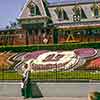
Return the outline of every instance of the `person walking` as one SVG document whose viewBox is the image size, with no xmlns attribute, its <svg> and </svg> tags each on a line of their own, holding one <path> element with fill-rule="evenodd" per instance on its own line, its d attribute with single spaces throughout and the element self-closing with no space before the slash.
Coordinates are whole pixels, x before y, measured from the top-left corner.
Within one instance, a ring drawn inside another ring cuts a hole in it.
<svg viewBox="0 0 100 100">
<path fill-rule="evenodd" d="M 31 98 L 32 98 L 32 83 L 30 78 L 31 72 L 28 67 L 28 64 L 24 64 L 26 65 L 24 66 L 25 70 L 23 74 L 23 80 L 24 86 L 23 84 L 24 89 L 23 90 L 24 92 L 23 93 L 24 99 Z"/>
</svg>

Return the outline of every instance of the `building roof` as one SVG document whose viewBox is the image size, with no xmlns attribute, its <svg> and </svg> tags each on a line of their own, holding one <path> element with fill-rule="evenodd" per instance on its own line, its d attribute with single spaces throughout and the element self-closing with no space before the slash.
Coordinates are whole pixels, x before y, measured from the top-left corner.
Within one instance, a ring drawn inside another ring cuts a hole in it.
<svg viewBox="0 0 100 100">
<path fill-rule="evenodd" d="M 53 6 L 62 5 L 68 5 L 78 3 L 80 4 L 87 3 L 100 2 L 99 0 L 60 0 L 54 1 L 50 0 L 52 1 L 48 0 L 49 6 Z"/>
<path fill-rule="evenodd" d="M 23 29 L 21 27 L 9 28 L 11 27 L 5 28 L 7 27 L 0 27 L 0 32 L 5 32 L 18 30 Z"/>
<path fill-rule="evenodd" d="M 92 12 L 91 7 L 93 6 L 93 2 L 95 2 L 95 0 L 76 0 L 78 1 L 74 0 L 61 0 L 63 1 L 58 0 L 61 2 L 50 2 L 49 5 L 48 10 L 51 16 L 51 19 L 53 23 L 52 25 L 59 26 L 58 28 L 63 28 L 76 27 L 74 28 L 79 27 L 92 27 L 94 28 L 96 26 L 100 27 L 100 17 L 96 18 L 93 14 L 93 10 Z M 28 0 L 27 1 L 25 5 L 24 5 L 23 9 L 20 14 L 19 19 L 21 20 L 21 24 L 33 23 L 37 23 L 46 21 L 48 21 L 43 19 L 44 17 L 45 19 L 49 18 L 46 13 L 45 4 L 44 6 L 43 0 L 32 0 L 39 8 L 39 11 L 40 9 L 42 15 L 40 17 L 39 15 L 35 16 L 30 16 L 29 14 L 30 12 L 27 5 L 29 4 L 31 0 Z M 77 23 L 73 22 L 73 17 L 74 13 L 73 8 L 76 3 L 80 3 L 80 6 L 86 17 L 87 18 L 82 18 L 81 21 L 81 23 Z M 58 4 L 65 12 L 68 18 L 68 19 L 59 20 L 58 14 L 55 11 L 57 7 Z M 39 21 L 38 18 L 40 18 L 44 20 Z M 100 1 L 98 1 L 99 3 L 97 4 L 100 4 Z M 63 6 L 64 5 L 66 6 Z"/>
<path fill-rule="evenodd" d="M 29 12 L 30 14 L 30 12 L 27 6 L 29 5 L 27 4 L 30 4 L 32 2 L 37 5 L 41 14 L 41 16 L 47 16 L 45 10 L 42 0 L 27 0 L 27 1 L 24 6 L 19 15 L 18 19 L 25 18 L 30 18 Z"/>
</svg>

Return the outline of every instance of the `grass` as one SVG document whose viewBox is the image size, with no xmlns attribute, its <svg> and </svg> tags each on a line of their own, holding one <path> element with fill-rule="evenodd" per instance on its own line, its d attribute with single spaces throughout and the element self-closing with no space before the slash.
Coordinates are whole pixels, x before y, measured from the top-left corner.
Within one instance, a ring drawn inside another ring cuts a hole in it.
<svg viewBox="0 0 100 100">
<path fill-rule="evenodd" d="M 43 72 L 39 73 L 34 73 L 31 75 L 31 79 L 38 80 L 61 80 L 74 79 L 84 79 L 88 80 L 86 79 L 91 80 L 89 79 L 96 80 L 100 80 L 100 74 L 99 73 L 95 73 L 94 75 L 94 73 L 86 72 L 56 72 L 58 73 L 54 72 L 47 72 L 41 73 Z"/>
<path fill-rule="evenodd" d="M 66 80 L 70 79 L 71 81 L 71 79 L 80 80 L 91 80 L 89 79 L 94 80 L 100 80 L 100 74 L 98 73 L 84 72 L 56 72 L 58 73 L 54 72 L 36 72 L 31 74 L 31 79 L 37 81 L 47 80 L 46 81 L 50 80 L 48 81 L 53 80 L 63 80 L 61 81 Z M 22 76 L 15 72 L 0 72 L 0 80 L 21 80 L 22 78 Z"/>
<path fill-rule="evenodd" d="M 21 80 L 22 78 L 22 76 L 15 72 L 1 72 L 0 70 L 0 80 Z"/>
</svg>

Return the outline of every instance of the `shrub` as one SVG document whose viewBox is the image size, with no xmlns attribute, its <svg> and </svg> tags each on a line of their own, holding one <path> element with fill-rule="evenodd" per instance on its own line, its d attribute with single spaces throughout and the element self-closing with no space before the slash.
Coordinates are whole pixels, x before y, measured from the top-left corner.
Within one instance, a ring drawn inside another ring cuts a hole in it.
<svg viewBox="0 0 100 100">
<path fill-rule="evenodd" d="M 39 50 L 71 50 L 79 48 L 91 48 L 100 49 L 100 42 L 95 42 L 97 43 L 71 43 L 57 44 L 37 44 L 29 46 L 25 45 L 21 46 L 1 46 L 0 48 L 0 52 L 6 51 L 19 52 L 27 52 Z"/>
</svg>

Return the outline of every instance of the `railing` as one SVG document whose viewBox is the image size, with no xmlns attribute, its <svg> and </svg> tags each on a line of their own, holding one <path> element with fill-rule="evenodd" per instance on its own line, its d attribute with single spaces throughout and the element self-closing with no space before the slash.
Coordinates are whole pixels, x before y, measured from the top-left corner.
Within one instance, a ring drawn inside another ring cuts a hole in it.
<svg viewBox="0 0 100 100">
<path fill-rule="evenodd" d="M 58 71 L 54 72 L 47 72 L 43 71 L 45 72 L 36 72 L 32 73 L 30 77 L 32 81 L 52 81 L 50 82 L 55 81 L 55 82 L 57 81 L 61 82 L 63 81 L 72 82 L 77 81 L 81 82 L 94 81 L 100 81 L 100 72 L 98 71 L 89 71 L 91 72 L 87 71 L 89 72 L 83 71 L 78 71 L 70 72 L 64 71 L 66 72 L 56 72 Z M 0 80 L 3 81 L 21 81 L 22 79 L 22 75 L 17 72 L 7 71 L 1 71 L 0 74 Z"/>
<path fill-rule="evenodd" d="M 77 43 L 71 44 L 73 43 L 66 43 L 68 44 L 58 45 L 59 44 L 51 45 L 46 45 L 22 46 L 18 46 L 20 47 L 14 46 L 16 47 L 10 46 L 5 46 L 0 48 L 0 80 L 21 80 L 22 78 L 22 69 L 23 69 L 25 64 L 28 64 L 32 71 L 33 71 L 30 77 L 31 77 L 32 80 L 37 81 L 67 81 L 80 80 L 78 81 L 85 80 L 85 81 L 92 80 L 100 80 L 100 43 Z M 93 49 L 94 48 L 96 49 Z M 38 58 L 39 57 L 41 58 Z"/>
</svg>

